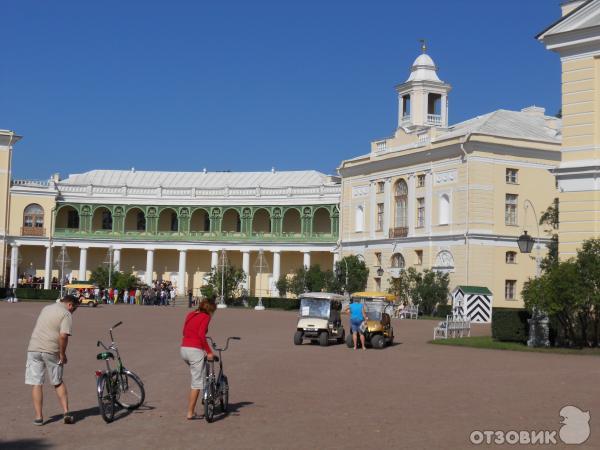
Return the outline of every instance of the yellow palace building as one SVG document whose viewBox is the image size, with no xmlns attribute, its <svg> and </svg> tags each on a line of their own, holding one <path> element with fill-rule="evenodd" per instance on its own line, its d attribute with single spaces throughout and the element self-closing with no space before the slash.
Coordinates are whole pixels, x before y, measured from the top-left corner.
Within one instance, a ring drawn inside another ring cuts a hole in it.
<svg viewBox="0 0 600 450">
<path fill-rule="evenodd" d="M 396 86 L 398 105 L 398 126 L 392 135 L 372 142 L 368 153 L 342 162 L 339 171 L 342 178 L 341 219 L 341 246 L 344 254 L 361 254 L 371 269 L 368 289 L 379 290 L 388 288 L 390 279 L 400 270 L 411 267 L 449 272 L 452 286 L 469 285 L 486 287 L 493 292 L 495 307 L 521 306 L 520 293 L 524 282 L 536 273 L 536 261 L 528 255 L 519 253 L 517 239 L 526 227 L 536 238 L 535 208 L 538 218 L 558 195 L 552 171 L 561 163 L 561 120 L 545 114 L 544 108 L 533 106 L 517 111 L 499 110 L 452 125 L 448 123 L 450 85 L 439 78 L 436 65 L 423 47 L 423 53 L 416 58 L 406 81 Z M 545 253 L 546 236 L 541 230 L 541 252 Z"/>
</svg>

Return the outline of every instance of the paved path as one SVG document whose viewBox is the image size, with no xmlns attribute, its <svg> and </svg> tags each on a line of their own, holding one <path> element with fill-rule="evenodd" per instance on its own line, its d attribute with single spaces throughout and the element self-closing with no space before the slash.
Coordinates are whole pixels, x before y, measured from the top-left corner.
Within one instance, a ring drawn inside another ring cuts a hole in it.
<svg viewBox="0 0 600 450">
<path fill-rule="evenodd" d="M 244 340 L 234 343 L 224 359 L 232 390 L 230 400 L 233 411 L 229 416 L 212 424 L 184 419 L 190 373 L 179 357 L 178 346 L 185 308 L 110 305 L 76 311 L 66 379 L 78 423 L 70 427 L 57 422 L 34 428 L 29 388 L 23 384 L 26 346 L 37 314 L 44 304 L 0 304 L 0 340 L 3 350 L 0 374 L 0 448 L 59 449 L 83 448 L 182 449 L 193 448 L 252 449 L 469 449 L 469 436 L 472 430 L 559 430 L 559 410 L 569 403 L 591 411 L 592 436 L 584 446 L 570 448 L 600 448 L 600 361 L 598 357 L 509 352 L 435 346 L 425 343 L 430 339 L 434 321 L 393 321 L 400 344 L 384 350 L 353 351 L 343 346 L 321 347 L 310 345 L 292 346 L 296 315 L 287 311 L 217 310 L 210 332 L 220 343 L 227 335 L 240 335 Z M 115 332 L 126 364 L 143 378 L 147 389 L 147 406 L 107 426 L 97 414 L 94 371 L 102 366 L 95 360 L 97 338 L 106 339 L 108 327 L 121 319 L 125 324 Z M 45 417 L 58 413 L 58 404 L 51 387 L 46 386 Z M 480 325 L 475 334 L 487 334 L 490 328 Z"/>
</svg>

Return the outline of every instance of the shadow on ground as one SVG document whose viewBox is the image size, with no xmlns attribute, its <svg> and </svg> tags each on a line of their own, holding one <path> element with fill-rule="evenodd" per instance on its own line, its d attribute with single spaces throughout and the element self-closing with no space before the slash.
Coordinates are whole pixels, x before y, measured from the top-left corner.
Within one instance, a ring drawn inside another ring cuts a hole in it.
<svg viewBox="0 0 600 450">
<path fill-rule="evenodd" d="M 229 403 L 228 407 L 228 411 L 227 414 L 220 414 L 215 416 L 214 421 L 216 422 L 224 419 L 228 416 L 239 416 L 239 410 L 247 406 L 255 404 L 252 402 L 238 402 L 236 403 Z"/>
<path fill-rule="evenodd" d="M 72 411 L 72 416 L 73 414 L 76 423 L 84 420 L 89 417 L 100 416 L 100 414 L 98 406 L 92 407 L 75 411 Z M 153 410 L 156 408 L 150 405 L 145 404 L 134 410 L 129 410 L 124 408 L 120 408 L 115 414 L 114 421 L 122 419 L 135 412 L 140 412 Z M 49 424 L 55 422 L 61 421 L 63 417 L 62 413 L 51 417 L 45 421 L 45 424 Z"/>
<path fill-rule="evenodd" d="M 18 439 L 20 440 L 4 441 L 0 442 L 0 449 L 13 450 L 25 449 L 30 450 L 35 450 L 48 449 L 54 447 L 49 443 L 48 443 L 43 439 Z"/>
</svg>

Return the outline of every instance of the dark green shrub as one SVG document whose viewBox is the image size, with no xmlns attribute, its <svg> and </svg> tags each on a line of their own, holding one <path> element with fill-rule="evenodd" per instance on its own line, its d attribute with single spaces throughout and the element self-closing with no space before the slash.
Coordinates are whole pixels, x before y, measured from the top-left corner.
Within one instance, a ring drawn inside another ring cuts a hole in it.
<svg viewBox="0 0 600 450">
<path fill-rule="evenodd" d="M 3 298 L 5 298 L 7 293 L 6 292 L 6 288 L 0 288 L 0 299 Z"/>
<path fill-rule="evenodd" d="M 526 343 L 528 338 L 528 320 L 530 317 L 530 313 L 524 309 L 500 308 L 493 308 L 492 313 L 492 338 L 499 341 L 506 341 Z"/>
<path fill-rule="evenodd" d="M 447 316 L 452 314 L 452 305 L 448 304 L 444 304 L 446 305 L 438 305 L 435 312 L 435 316 L 438 317 L 446 318 Z"/>
<path fill-rule="evenodd" d="M 23 299 L 42 300 L 55 300 L 60 297 L 60 290 L 54 290 L 50 289 L 46 290 L 45 289 L 25 288 L 17 288 L 15 291 L 16 296 L 19 300 Z"/>
</svg>

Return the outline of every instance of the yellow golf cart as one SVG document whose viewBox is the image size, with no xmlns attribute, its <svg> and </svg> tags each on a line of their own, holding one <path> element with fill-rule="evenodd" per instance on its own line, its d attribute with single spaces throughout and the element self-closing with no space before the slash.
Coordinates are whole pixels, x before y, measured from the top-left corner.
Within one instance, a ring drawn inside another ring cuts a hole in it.
<svg viewBox="0 0 600 450">
<path fill-rule="evenodd" d="M 367 317 L 367 327 L 365 331 L 365 344 L 377 349 L 382 349 L 387 346 L 392 344 L 394 339 L 394 331 L 391 322 L 391 317 L 394 307 L 395 296 L 382 292 L 359 292 L 352 295 L 353 302 L 361 303 L 365 305 Z M 346 343 L 349 348 L 354 347 L 352 336 L 350 333 L 346 339 Z"/>
<path fill-rule="evenodd" d="M 97 286 L 93 284 L 87 283 L 72 283 L 64 286 L 66 290 L 67 294 L 75 296 L 79 298 L 80 305 L 95 307 L 98 305 L 98 301 L 94 297 L 93 291 L 95 290 Z"/>
</svg>

